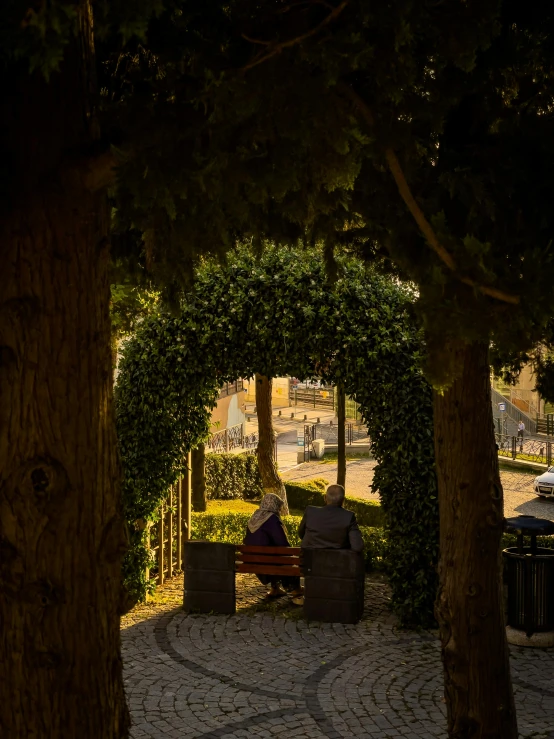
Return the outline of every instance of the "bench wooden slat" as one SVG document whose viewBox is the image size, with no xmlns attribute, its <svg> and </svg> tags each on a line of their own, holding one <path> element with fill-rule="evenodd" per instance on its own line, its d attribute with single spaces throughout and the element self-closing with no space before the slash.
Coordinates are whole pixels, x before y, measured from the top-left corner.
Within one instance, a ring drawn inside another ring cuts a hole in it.
<svg viewBox="0 0 554 739">
<path fill-rule="evenodd" d="M 262 574 L 284 576 L 301 576 L 301 568 L 298 566 L 285 566 L 271 565 L 249 564 L 239 564 L 236 565 L 236 572 L 241 573 Z"/>
<path fill-rule="evenodd" d="M 274 555 L 267 555 L 259 553 L 261 554 L 237 554 L 237 562 L 251 563 L 268 564 L 301 565 L 301 557 Z"/>
<path fill-rule="evenodd" d="M 243 545 L 238 545 L 236 548 L 237 551 L 245 554 L 268 554 L 291 556 L 296 555 L 300 555 L 303 550 L 299 547 L 285 547 L 265 546 Z"/>
</svg>

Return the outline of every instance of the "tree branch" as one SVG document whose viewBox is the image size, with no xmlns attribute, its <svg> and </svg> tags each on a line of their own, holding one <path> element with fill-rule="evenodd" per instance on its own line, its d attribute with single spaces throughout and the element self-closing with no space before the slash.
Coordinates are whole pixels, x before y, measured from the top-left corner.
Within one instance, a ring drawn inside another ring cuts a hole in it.
<svg viewBox="0 0 554 739">
<path fill-rule="evenodd" d="M 481 285 L 467 277 L 463 277 L 457 273 L 457 266 L 453 257 L 440 242 L 433 228 L 413 196 L 399 161 L 393 149 L 387 147 L 384 151 L 389 170 L 394 178 L 400 194 L 421 232 L 425 237 L 430 247 L 450 271 L 463 283 L 476 289 L 483 294 L 494 298 L 500 301 L 516 305 L 520 303 L 520 297 L 492 287 Z M 337 88 L 351 100 L 370 128 L 374 127 L 375 120 L 372 111 L 362 98 L 349 86 L 340 82 Z"/>
<path fill-rule="evenodd" d="M 241 71 L 245 72 L 266 61 L 279 53 L 284 49 L 297 45 L 316 34 L 331 22 L 336 19 L 348 4 L 350 0 L 343 0 L 340 4 L 331 11 L 321 23 L 309 31 L 302 35 L 282 42 L 268 42 L 261 40 L 257 40 L 250 38 L 243 34 L 243 38 L 253 43 L 265 46 L 267 49 L 267 53 L 256 56 L 253 60 L 243 67 Z"/>
</svg>

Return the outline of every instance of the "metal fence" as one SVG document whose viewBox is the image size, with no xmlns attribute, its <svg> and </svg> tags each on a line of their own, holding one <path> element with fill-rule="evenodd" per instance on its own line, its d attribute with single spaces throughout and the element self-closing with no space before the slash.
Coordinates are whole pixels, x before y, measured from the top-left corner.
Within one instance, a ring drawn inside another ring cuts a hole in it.
<svg viewBox="0 0 554 739">
<path fill-rule="evenodd" d="M 259 435 L 256 431 L 249 434 L 245 434 L 243 425 L 239 424 L 211 434 L 206 444 L 206 451 L 214 453 L 228 453 L 236 449 L 240 449 L 247 453 L 255 453 L 259 442 Z M 277 441 L 275 441 L 274 448 L 274 459 L 277 460 Z"/>
<path fill-rule="evenodd" d="M 291 406 L 302 406 L 314 408 L 319 408 L 336 412 L 337 402 L 337 394 L 336 387 L 332 386 L 311 386 L 307 385 L 295 386 L 291 385 L 289 389 L 289 401 Z M 347 397 L 345 407 L 347 418 L 352 418 L 361 421 L 361 414 L 359 404 L 351 398 Z"/>
<path fill-rule="evenodd" d="M 244 381 L 242 379 L 229 383 L 225 383 L 221 388 L 219 392 L 219 399 L 226 397 L 229 395 L 235 394 L 244 390 Z"/>
<path fill-rule="evenodd" d="M 244 427 L 241 423 L 211 434 L 206 444 L 207 451 L 219 453 L 228 452 L 236 448 L 244 448 L 248 437 L 248 443 L 251 443 L 250 435 L 244 435 Z"/>
<path fill-rule="evenodd" d="M 327 444 L 338 444 L 339 438 L 339 424 L 313 424 L 309 426 L 311 439 L 324 439 Z M 349 445 L 361 440 L 368 440 L 368 434 L 367 427 L 358 425 L 351 423 L 345 424 L 345 443 Z"/>
<path fill-rule="evenodd" d="M 519 437 L 496 433 L 495 436 L 499 456 L 525 461 L 534 462 L 551 466 L 552 464 L 552 442 L 548 440 L 536 439 L 527 439 Z"/>
<path fill-rule="evenodd" d="M 313 450 L 313 441 L 316 439 L 323 439 L 328 444 L 333 445 L 338 444 L 339 436 L 339 428 L 338 424 L 306 424 L 304 427 L 304 461 L 309 461 Z M 369 443 L 368 431 L 366 426 L 349 423 L 345 425 L 345 445 L 350 446 L 358 441 L 366 441 Z"/>
<path fill-rule="evenodd" d="M 183 542 L 189 539 L 189 531 L 187 525 L 187 518 L 190 519 L 190 490 L 188 486 L 187 478 L 181 478 L 175 485 L 171 486 L 167 497 L 158 510 L 159 516 L 158 522 L 149 529 L 147 535 L 147 545 L 152 551 L 154 558 L 154 566 L 146 571 L 146 579 L 154 578 L 158 584 L 163 584 L 165 580 L 171 578 L 182 568 Z"/>
<path fill-rule="evenodd" d="M 537 422 L 510 402 L 511 401 L 493 388 L 491 388 L 491 397 L 493 408 L 493 417 L 496 418 L 505 416 L 513 422 L 517 424 L 522 420 L 525 425 L 526 431 L 531 434 L 537 434 Z M 502 413 L 499 409 L 499 404 L 504 404 L 506 410 Z"/>
</svg>

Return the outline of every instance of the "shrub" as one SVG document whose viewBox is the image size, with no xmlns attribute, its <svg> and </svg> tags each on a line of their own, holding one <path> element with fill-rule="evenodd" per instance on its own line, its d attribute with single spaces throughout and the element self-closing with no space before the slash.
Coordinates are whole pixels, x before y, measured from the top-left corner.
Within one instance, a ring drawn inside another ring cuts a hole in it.
<svg viewBox="0 0 554 739">
<path fill-rule="evenodd" d="M 250 454 L 231 454 L 227 453 L 217 454 L 206 454 L 205 463 L 206 491 L 207 499 L 253 499 L 260 498 L 263 493 L 256 455 Z"/>
<path fill-rule="evenodd" d="M 501 544 L 501 548 L 504 549 L 509 547 L 513 547 L 517 546 L 517 535 L 510 533 L 504 533 L 502 537 Z M 537 546 L 540 547 L 550 548 L 554 548 L 554 536 L 537 536 Z M 529 540 L 529 537 L 525 537 L 526 544 Z"/>
<path fill-rule="evenodd" d="M 223 542 L 237 545 L 242 544 L 245 534 L 250 514 L 246 513 L 226 512 L 228 513 L 192 513 L 191 538 L 217 542 Z M 388 545 L 382 529 L 360 525 L 360 530 L 364 541 L 366 566 L 367 571 L 386 568 L 388 563 Z M 300 516 L 284 516 L 282 520 L 289 542 L 293 546 L 300 546 L 298 528 L 301 520 Z"/>
</svg>

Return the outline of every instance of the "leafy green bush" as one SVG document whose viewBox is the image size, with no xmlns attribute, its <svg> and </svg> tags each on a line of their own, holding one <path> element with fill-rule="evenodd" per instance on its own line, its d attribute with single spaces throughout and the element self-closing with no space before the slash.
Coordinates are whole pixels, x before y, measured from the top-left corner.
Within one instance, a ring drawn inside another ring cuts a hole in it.
<svg viewBox="0 0 554 739">
<path fill-rule="evenodd" d="M 504 533 L 502 537 L 501 544 L 501 548 L 504 549 L 509 547 L 513 547 L 517 546 L 517 535 L 515 534 Z M 537 536 L 537 546 L 541 547 L 550 548 L 554 548 L 554 536 Z M 526 541 L 528 541 L 528 537 L 525 537 Z"/>
<path fill-rule="evenodd" d="M 261 497 L 263 490 L 256 456 L 252 454 L 234 454 L 224 453 L 218 454 L 206 454 L 205 462 L 206 492 L 208 499 L 256 499 Z"/>
<path fill-rule="evenodd" d="M 250 515 L 246 513 L 214 513 L 192 513 L 191 538 L 223 543 L 242 544 Z M 388 545 L 382 529 L 365 526 L 360 526 L 365 548 L 366 569 L 386 569 L 388 562 Z M 282 520 L 289 542 L 291 546 L 300 546 L 298 528 L 301 520 L 300 516 L 284 516 Z"/>
</svg>

